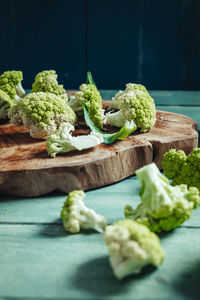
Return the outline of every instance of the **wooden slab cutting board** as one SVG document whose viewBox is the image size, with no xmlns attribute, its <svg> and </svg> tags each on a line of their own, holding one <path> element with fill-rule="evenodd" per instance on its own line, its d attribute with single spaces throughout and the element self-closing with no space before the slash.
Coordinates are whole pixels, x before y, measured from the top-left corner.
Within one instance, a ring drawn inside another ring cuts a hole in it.
<svg viewBox="0 0 200 300">
<path fill-rule="evenodd" d="M 157 111 L 157 120 L 155 126 L 148 133 L 142 133 L 136 132 L 125 140 L 116 142 L 111 145 L 102 144 L 91 149 L 85 150 L 80 152 L 76 151 L 60 155 L 55 158 L 51 158 L 47 156 L 45 141 L 41 141 L 35 140 L 30 137 L 28 132 L 23 126 L 17 127 L 10 123 L 0 124 L 0 193 L 4 193 L 19 196 L 33 197 L 38 196 L 57 190 L 67 193 L 75 189 L 81 189 L 86 190 L 111 184 L 119 181 L 133 174 L 139 168 L 154 161 L 160 169 L 163 154 L 171 148 L 182 149 L 188 154 L 198 145 L 197 123 L 188 117 L 178 114 L 167 112 Z M 86 126 L 79 125 L 75 134 L 88 134 L 89 132 Z M 104 101 L 104 107 L 108 106 L 108 102 Z"/>
</svg>

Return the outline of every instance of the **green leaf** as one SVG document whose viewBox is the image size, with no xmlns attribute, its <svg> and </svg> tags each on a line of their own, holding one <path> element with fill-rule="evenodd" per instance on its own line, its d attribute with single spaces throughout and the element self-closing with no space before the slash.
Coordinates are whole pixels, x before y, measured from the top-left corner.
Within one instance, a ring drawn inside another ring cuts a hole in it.
<svg viewBox="0 0 200 300">
<path fill-rule="evenodd" d="M 89 116 L 88 110 L 86 105 L 84 104 L 86 103 L 82 103 L 83 108 L 84 112 L 84 118 L 86 123 L 91 130 L 91 131 L 95 131 L 101 134 L 104 140 L 104 144 L 111 144 L 117 139 L 118 139 L 122 140 L 126 138 L 133 132 L 137 129 L 137 128 L 136 124 L 132 121 L 126 121 L 122 128 L 117 132 L 112 134 L 107 134 L 103 132 L 98 128 L 95 125 L 91 120 Z"/>
<path fill-rule="evenodd" d="M 96 85 L 95 84 L 95 83 L 92 76 L 91 72 L 88 71 L 87 74 L 86 80 L 86 84 Z"/>
</svg>

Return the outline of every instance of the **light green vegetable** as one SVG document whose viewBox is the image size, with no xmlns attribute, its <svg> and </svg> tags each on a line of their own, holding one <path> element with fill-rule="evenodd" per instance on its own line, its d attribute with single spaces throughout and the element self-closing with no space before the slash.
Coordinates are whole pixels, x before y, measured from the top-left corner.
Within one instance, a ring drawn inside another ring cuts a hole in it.
<svg viewBox="0 0 200 300">
<path fill-rule="evenodd" d="M 137 128 L 133 120 L 129 122 L 130 121 L 126 121 L 122 128 L 117 132 L 112 134 L 107 134 L 103 132 L 98 128 L 95 125 L 90 118 L 89 115 L 87 107 L 84 103 L 83 105 L 84 111 L 84 115 L 85 121 L 88 126 L 92 131 L 93 132 L 99 133 L 102 136 L 104 145 L 105 144 L 111 144 L 117 139 L 122 140 L 126 138 L 137 129 Z"/>
<path fill-rule="evenodd" d="M 117 278 L 121 279 L 129 275 L 139 273 L 144 266 L 150 264 L 156 266 L 160 265 L 163 261 L 165 257 L 164 252 L 160 244 L 159 238 L 145 226 L 131 220 L 123 220 L 118 222 L 111 225 L 107 226 L 104 234 L 104 240 L 107 245 L 109 249 L 110 257 L 110 263 L 114 273 Z"/>
<path fill-rule="evenodd" d="M 128 91 L 129 92 L 141 91 L 147 94 L 148 96 L 149 94 L 146 88 L 146 87 L 140 84 L 131 83 L 127 83 L 129 84 L 126 84 L 126 88 L 123 92 L 121 89 L 118 93 L 117 91 L 116 95 L 112 98 L 112 100 L 109 106 L 109 109 L 119 109 L 118 105 L 120 101 L 120 96 L 125 95 L 126 95 Z"/>
<path fill-rule="evenodd" d="M 96 87 L 91 74 L 90 72 L 87 72 L 87 75 L 86 84 L 83 84 L 79 87 L 80 91 L 78 91 L 75 95 L 75 96 L 70 97 L 70 99 L 68 103 L 71 108 L 75 111 L 82 111 L 83 109 L 82 104 L 85 103 L 88 109 L 89 115 L 90 118 L 93 122 L 98 128 L 102 128 L 103 127 L 104 117 L 104 111 L 102 107 L 102 99 L 100 94 Z"/>
<path fill-rule="evenodd" d="M 64 123 L 62 124 L 61 124 L 58 130 L 53 133 L 49 136 L 48 136 L 46 144 L 48 153 L 51 157 L 55 157 L 58 153 L 66 153 L 75 150 L 81 151 L 85 149 L 88 149 L 102 143 L 103 139 L 100 134 L 96 132 L 92 132 L 88 135 L 74 136 L 72 136 L 72 131 L 74 131 L 74 127 L 70 124 L 68 123 Z"/>
<path fill-rule="evenodd" d="M 99 215 L 93 210 L 86 207 L 84 203 L 85 193 L 81 190 L 75 190 L 71 192 L 70 192 L 67 198 L 64 203 L 64 205 L 61 212 L 61 216 L 65 230 L 70 232 L 72 233 L 76 233 L 80 232 L 81 229 L 93 229 L 101 233 L 103 232 L 106 226 L 106 221 L 104 217 L 100 215 Z"/>
<path fill-rule="evenodd" d="M 172 185 L 176 185 L 185 184 L 189 187 L 197 187 L 200 191 L 200 148 L 196 148 L 194 149 L 193 149 L 192 153 L 187 156 L 184 152 L 185 151 L 179 150 L 177 151 L 174 149 L 169 150 L 169 152 L 165 153 L 161 164 L 165 175 L 168 179 L 172 179 Z"/>
<path fill-rule="evenodd" d="M 124 92 L 120 91 L 116 95 L 111 102 L 110 107 L 119 110 L 116 112 L 109 112 L 105 115 L 107 120 L 111 126 L 115 126 L 121 128 L 127 120 L 129 121 L 133 120 L 141 132 L 145 132 L 151 129 L 154 125 L 156 121 L 156 112 L 154 100 L 151 97 L 147 91 L 146 88 L 140 85 L 129 84 Z"/>
<path fill-rule="evenodd" d="M 64 90 L 63 85 L 59 85 L 57 79 L 58 76 L 54 70 L 46 70 L 41 72 L 40 72 L 36 75 L 34 83 L 32 85 L 32 92 L 47 92 L 52 93 L 56 95 L 60 96 L 66 100 L 68 99 L 65 89 Z"/>
<path fill-rule="evenodd" d="M 173 229 L 182 224 L 185 220 L 189 219 L 192 213 L 192 210 L 198 207 L 200 203 L 200 198 L 198 189 L 194 187 L 187 189 L 186 185 L 171 186 L 168 181 L 166 177 L 162 175 L 157 167 L 154 163 L 152 163 L 136 171 L 136 174 L 141 184 L 141 189 L 139 193 L 141 198 L 141 202 L 135 210 L 130 206 L 125 206 L 125 214 L 126 218 L 130 218 L 139 222 L 145 225 L 155 232 L 166 231 Z"/>
<path fill-rule="evenodd" d="M 9 117 L 14 124 L 19 125 L 23 125 L 29 129 L 30 136 L 36 139 L 45 139 L 52 133 L 58 129 L 63 122 L 67 123 L 74 124 L 76 120 L 76 116 L 72 109 L 66 104 L 65 100 L 60 97 L 50 93 L 39 92 L 29 94 L 25 97 L 13 105 L 9 112 Z"/>
<path fill-rule="evenodd" d="M 8 117 L 8 113 L 9 109 L 13 106 L 14 102 L 14 99 L 11 99 L 8 94 L 1 90 L 0 91 L 0 119 L 2 118 L 6 118 Z"/>
<path fill-rule="evenodd" d="M 11 99 L 18 100 L 24 97 L 25 96 L 25 92 L 21 84 L 21 82 L 23 79 L 23 75 L 21 71 L 16 71 L 12 70 L 14 71 L 7 71 L 0 75 L 0 90 L 2 90 L 7 94 L 8 94 Z"/>
</svg>

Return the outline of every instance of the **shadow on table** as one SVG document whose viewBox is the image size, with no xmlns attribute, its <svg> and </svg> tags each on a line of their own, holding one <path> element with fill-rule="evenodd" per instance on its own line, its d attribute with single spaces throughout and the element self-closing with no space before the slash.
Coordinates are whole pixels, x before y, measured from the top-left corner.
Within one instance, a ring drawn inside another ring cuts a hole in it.
<svg viewBox="0 0 200 300">
<path fill-rule="evenodd" d="M 149 275 L 151 273 L 157 269 L 152 266 L 145 267 L 141 273 L 137 275 L 132 275 L 126 278 L 119 280 L 114 276 L 111 268 L 109 263 L 108 256 L 104 256 L 106 257 L 101 257 L 90 261 L 79 266 L 77 270 L 73 280 L 73 284 L 76 288 L 81 290 L 85 290 L 96 296 L 104 296 L 113 295 L 127 292 L 129 286 L 133 287 L 134 283 Z"/>
<path fill-rule="evenodd" d="M 49 223 L 51 224 L 41 224 L 43 225 L 40 231 L 39 230 L 39 235 L 43 237 L 44 238 L 56 238 L 65 237 L 69 235 L 70 234 L 66 232 L 62 225 L 62 222 L 60 218 L 56 219 L 55 218 L 54 222 Z"/>
<path fill-rule="evenodd" d="M 200 298 L 200 261 L 197 261 L 195 265 L 191 265 L 191 268 L 187 271 L 181 274 L 179 274 L 178 279 L 174 281 L 173 288 L 180 293 L 184 295 L 184 297 L 188 299 L 199 300 Z"/>
</svg>

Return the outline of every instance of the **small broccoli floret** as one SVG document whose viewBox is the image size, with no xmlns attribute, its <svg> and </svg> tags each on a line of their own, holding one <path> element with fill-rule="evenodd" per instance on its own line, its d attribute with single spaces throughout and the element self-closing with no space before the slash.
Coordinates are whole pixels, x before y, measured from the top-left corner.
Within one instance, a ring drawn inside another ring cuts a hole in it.
<svg viewBox="0 0 200 300">
<path fill-rule="evenodd" d="M 99 92 L 96 87 L 92 78 L 92 76 L 90 72 L 88 72 L 87 75 L 86 84 L 83 84 L 79 87 L 80 91 L 78 91 L 75 95 L 75 96 L 70 97 L 70 99 L 68 103 L 71 108 L 75 111 L 82 111 L 83 109 L 82 104 L 85 103 L 87 107 L 89 113 L 89 117 L 98 128 L 102 128 L 103 127 L 104 119 L 104 111 L 102 107 L 102 99 Z"/>
<path fill-rule="evenodd" d="M 170 152 L 165 153 L 162 160 L 162 168 L 164 169 L 164 173 L 167 178 L 172 180 L 185 162 L 187 158 L 187 157 L 184 152 L 185 151 L 180 150 L 176 151 L 176 149 L 172 149 L 168 151 Z"/>
<path fill-rule="evenodd" d="M 113 113 L 112 111 L 106 114 L 106 118 L 110 125 L 118 127 L 122 127 L 127 120 L 129 121 L 133 120 L 141 132 L 145 132 L 151 129 L 154 125 L 156 121 L 156 111 L 154 101 L 151 97 L 147 91 L 145 92 L 141 90 L 129 90 L 119 94 L 116 99 L 113 100 L 113 104 L 115 108 L 119 109 L 118 111 Z"/>
<path fill-rule="evenodd" d="M 104 235 L 104 240 L 107 245 L 109 249 L 110 255 L 110 263 L 112 267 L 114 273 L 117 278 L 121 279 L 129 275 L 139 273 L 144 266 L 150 264 L 156 266 L 160 265 L 163 261 L 165 256 L 158 237 L 145 226 L 131 220 L 123 220 L 108 226 L 107 225 Z"/>
<path fill-rule="evenodd" d="M 137 91 L 141 91 L 147 93 L 148 96 L 149 94 L 147 90 L 144 85 L 139 84 L 129 83 L 127 84 L 126 85 L 126 89 L 123 91 L 120 90 L 112 99 L 112 100 L 109 106 L 109 109 L 119 109 L 118 103 L 120 102 L 119 99 L 120 101 L 120 96 L 121 96 L 127 93 L 128 92 L 134 91 L 133 92 Z"/>
<path fill-rule="evenodd" d="M 141 189 L 139 193 L 141 198 L 141 202 L 135 210 L 130 206 L 125 206 L 125 217 L 133 219 L 145 225 L 155 232 L 166 231 L 173 229 L 182 224 L 185 220 L 189 219 L 192 213 L 192 210 L 198 207 L 200 203 L 200 197 L 198 189 L 194 187 L 188 189 L 186 185 L 182 184 L 174 187 L 170 185 L 167 178 L 161 174 L 159 170 L 155 164 L 152 163 L 136 171 L 136 174 L 141 184 Z"/>
<path fill-rule="evenodd" d="M 11 99 L 8 94 L 7 95 L 4 91 L 0 90 L 0 118 L 6 118 L 8 117 L 8 113 L 9 109 L 13 106 L 14 102 L 14 99 Z"/>
<path fill-rule="evenodd" d="M 68 98 L 65 90 L 63 87 L 63 85 L 59 85 L 57 79 L 58 76 L 54 70 L 47 70 L 38 73 L 35 78 L 35 80 L 32 86 L 32 92 L 47 92 L 52 93 L 56 95 L 61 96 L 66 100 Z"/>
<path fill-rule="evenodd" d="M 9 95 L 10 98 L 13 99 L 18 100 L 24 97 L 25 96 L 25 92 L 21 84 L 21 82 L 23 79 L 23 75 L 21 71 L 7 71 L 0 75 L 0 90 L 2 90 Z"/>
<path fill-rule="evenodd" d="M 161 163 L 164 173 L 167 178 L 172 179 L 172 185 L 176 185 L 185 184 L 189 187 L 197 187 L 200 191 L 200 148 L 195 148 L 187 157 L 183 150 L 179 150 L 177 151 L 174 149 L 172 149 L 168 152 L 164 154 L 163 159 Z"/>
<path fill-rule="evenodd" d="M 29 94 L 25 97 L 13 105 L 9 112 L 9 117 L 14 124 L 19 125 L 25 124 L 23 125 L 28 128 L 30 132 L 30 136 L 36 139 L 45 139 L 58 128 L 64 122 L 74 124 L 76 120 L 76 116 L 72 109 L 66 104 L 65 100 L 58 96 L 50 93 L 39 92 Z"/>
<path fill-rule="evenodd" d="M 93 210 L 85 206 L 84 202 L 85 194 L 83 191 L 79 190 L 75 190 L 71 192 L 70 192 L 67 198 L 64 203 L 64 205 L 61 212 L 61 216 L 65 230 L 70 232 L 72 233 L 76 233 L 80 232 L 81 229 L 93 229 L 101 233 L 103 232 L 106 226 L 106 221 L 104 217 L 100 215 L 99 215 Z"/>
<path fill-rule="evenodd" d="M 47 144 L 47 149 L 48 153 L 51 157 L 55 157 L 58 153 L 66 153 L 75 150 L 82 151 L 82 150 L 91 148 L 103 142 L 103 138 L 101 134 L 97 132 L 92 132 L 88 135 L 76 136 L 72 136 L 71 132 L 74 131 L 74 127 L 71 124 L 67 123 L 62 123 L 58 130 L 53 133 L 49 136 L 48 135 L 46 146 Z"/>
</svg>

